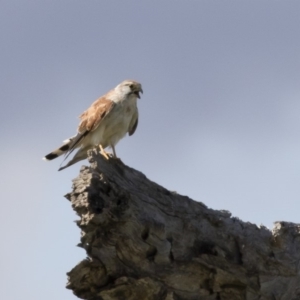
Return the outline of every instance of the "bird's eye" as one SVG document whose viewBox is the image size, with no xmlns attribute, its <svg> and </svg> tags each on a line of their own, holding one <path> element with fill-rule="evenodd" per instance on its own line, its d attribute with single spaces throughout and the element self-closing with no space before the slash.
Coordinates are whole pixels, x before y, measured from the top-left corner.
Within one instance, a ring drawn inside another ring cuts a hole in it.
<svg viewBox="0 0 300 300">
<path fill-rule="evenodd" d="M 134 86 L 135 85 L 131 84 L 129 86 L 132 90 Z"/>
</svg>

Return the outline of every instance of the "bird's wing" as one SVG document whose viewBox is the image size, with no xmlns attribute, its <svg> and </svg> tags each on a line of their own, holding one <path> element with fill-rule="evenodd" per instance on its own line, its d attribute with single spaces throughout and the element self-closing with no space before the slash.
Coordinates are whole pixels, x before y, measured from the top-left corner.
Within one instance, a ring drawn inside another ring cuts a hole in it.
<svg viewBox="0 0 300 300">
<path fill-rule="evenodd" d="M 87 110 L 82 113 L 79 117 L 81 121 L 78 127 L 78 131 L 77 135 L 73 138 L 68 151 L 64 159 L 65 161 L 68 157 L 85 137 L 92 131 L 96 129 L 104 118 L 111 112 L 115 105 L 113 101 L 109 99 L 110 92 L 96 100 Z"/>
<path fill-rule="evenodd" d="M 138 123 L 138 110 L 136 107 L 136 110 L 134 114 L 130 123 L 128 131 L 129 135 L 129 136 L 133 135 L 136 130 Z"/>
<path fill-rule="evenodd" d="M 80 115 L 80 123 L 78 127 L 78 133 L 82 133 L 81 134 L 95 130 L 99 125 L 104 118 L 111 112 L 115 105 L 115 102 L 114 102 L 107 97 L 103 96 L 98 99 L 84 112 Z"/>
</svg>

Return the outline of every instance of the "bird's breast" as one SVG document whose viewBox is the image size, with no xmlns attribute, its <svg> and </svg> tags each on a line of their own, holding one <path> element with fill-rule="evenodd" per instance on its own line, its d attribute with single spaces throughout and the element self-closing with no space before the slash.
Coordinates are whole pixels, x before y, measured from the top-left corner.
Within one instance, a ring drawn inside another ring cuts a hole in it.
<svg viewBox="0 0 300 300">
<path fill-rule="evenodd" d="M 116 145 L 117 142 L 125 136 L 129 129 L 129 126 L 134 115 L 137 109 L 136 104 L 136 100 L 134 101 L 125 101 L 116 104 L 116 105 L 109 115 L 105 119 L 104 125 L 105 127 L 102 134 L 103 143 L 107 146 L 112 145 Z"/>
</svg>

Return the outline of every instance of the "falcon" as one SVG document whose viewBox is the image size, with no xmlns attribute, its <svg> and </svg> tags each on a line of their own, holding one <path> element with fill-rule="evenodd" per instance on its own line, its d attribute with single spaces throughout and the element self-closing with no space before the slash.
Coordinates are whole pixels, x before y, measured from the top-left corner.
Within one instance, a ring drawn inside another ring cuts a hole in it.
<svg viewBox="0 0 300 300">
<path fill-rule="evenodd" d="M 85 111 L 80 116 L 80 121 L 76 135 L 64 141 L 62 146 L 48 154 L 42 159 L 47 160 L 52 160 L 63 154 L 66 155 L 65 159 L 77 148 L 79 148 L 75 155 L 66 165 L 59 168 L 59 171 L 64 169 L 74 164 L 79 161 L 87 158 L 87 151 L 98 145 L 100 152 L 106 159 L 109 159 L 109 155 L 104 149 L 111 146 L 113 157 L 117 158 L 115 147 L 119 140 L 123 138 L 128 131 L 129 136 L 133 135 L 138 125 L 138 115 L 137 100 L 143 92 L 141 84 L 133 80 L 125 80 L 107 93 L 98 99 Z"/>
</svg>

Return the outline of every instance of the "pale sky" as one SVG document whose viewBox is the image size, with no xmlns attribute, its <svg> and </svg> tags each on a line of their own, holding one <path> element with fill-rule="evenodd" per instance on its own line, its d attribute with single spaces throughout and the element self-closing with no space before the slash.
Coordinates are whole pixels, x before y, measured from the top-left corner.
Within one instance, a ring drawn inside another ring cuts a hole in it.
<svg viewBox="0 0 300 300">
<path fill-rule="evenodd" d="M 1 103 L 0 118 L 2 147 L 1 174 L 2 208 L 0 212 L 2 245 L 0 251 L 0 283 L 1 297 L 6 300 L 27 299 L 35 300 L 76 299 L 72 292 L 65 289 L 66 273 L 86 256 L 84 250 L 76 247 L 80 237 L 80 231 L 73 221 L 78 219 L 67 200 L 63 196 L 71 190 L 72 180 L 86 161 L 81 162 L 61 172 L 57 172 L 62 159 L 46 163 L 40 159 L 59 145 L 61 141 L 75 134 L 78 123 L 77 116 L 97 98 L 126 78 L 142 82 L 144 93 L 138 103 L 140 114 L 139 125 L 135 134 L 122 140 L 117 146 L 117 153 L 124 163 L 142 172 L 150 179 L 167 188 L 202 202 L 212 209 L 224 209 L 243 220 L 272 228 L 274 221 L 281 220 L 299 222 L 300 170 L 300 1 L 223 1 L 173 1 L 58 0 L 38 1 L 2 0 L 0 6 L 0 95 Z"/>
</svg>

